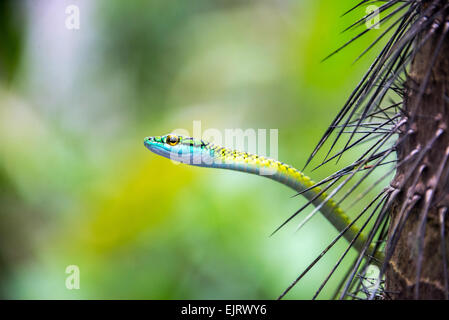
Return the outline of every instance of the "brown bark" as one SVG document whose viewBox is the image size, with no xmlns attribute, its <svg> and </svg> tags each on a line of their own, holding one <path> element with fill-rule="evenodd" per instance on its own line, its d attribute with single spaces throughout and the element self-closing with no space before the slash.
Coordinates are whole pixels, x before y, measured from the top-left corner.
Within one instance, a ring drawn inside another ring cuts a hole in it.
<svg viewBox="0 0 449 320">
<path fill-rule="evenodd" d="M 395 226 L 399 223 L 402 207 L 402 217 L 406 216 L 408 204 L 411 207 L 386 271 L 386 290 L 393 299 L 447 299 L 445 276 L 449 270 L 445 270 L 443 258 L 440 215 L 449 205 L 449 185 L 446 174 L 449 166 L 447 162 L 446 150 L 449 146 L 449 80 L 449 36 L 442 37 L 446 17 L 441 17 L 438 29 L 417 53 L 412 62 L 406 82 L 406 95 L 404 99 L 404 107 L 408 123 L 402 129 L 399 139 L 404 138 L 397 151 L 398 161 L 404 159 L 416 149 L 424 156 L 420 160 L 418 156 L 398 168 L 392 186 L 400 189 L 400 193 L 393 203 L 389 231 L 390 240 Z M 446 261 L 449 256 L 449 218 L 444 222 Z M 420 251 L 420 230 L 424 226 L 423 250 Z M 433 29 L 430 28 L 421 34 L 417 42 L 421 41 Z M 422 266 L 419 278 L 417 278 L 420 255 L 422 251 Z M 423 93 L 420 89 L 428 77 L 428 83 Z M 441 134 L 435 139 L 439 129 Z M 441 49 L 437 50 L 440 42 Z M 428 201 L 428 211 L 426 207 Z"/>
</svg>

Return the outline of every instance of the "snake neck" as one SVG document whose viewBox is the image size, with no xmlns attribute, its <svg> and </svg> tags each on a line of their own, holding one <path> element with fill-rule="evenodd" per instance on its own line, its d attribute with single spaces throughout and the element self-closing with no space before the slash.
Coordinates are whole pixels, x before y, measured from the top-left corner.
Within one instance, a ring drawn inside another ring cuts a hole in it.
<svg viewBox="0 0 449 320">
<path fill-rule="evenodd" d="M 250 153 L 238 151 L 210 144 L 205 149 L 207 154 L 213 158 L 213 162 L 209 165 L 201 165 L 209 167 L 233 170 L 263 176 L 276 181 L 292 189 L 297 192 L 303 192 L 304 197 L 308 199 L 315 207 L 321 205 L 320 211 L 333 226 L 340 232 L 344 231 L 343 237 L 355 247 L 359 252 L 362 251 L 367 240 L 366 236 L 354 225 L 348 228 L 347 227 L 351 224 L 351 220 L 332 198 L 330 198 L 319 186 L 312 188 L 316 183 L 297 169 L 280 161 Z M 377 251 L 373 263 L 379 265 L 383 259 L 383 254 Z M 371 245 L 367 250 L 367 255 L 372 255 L 375 247 Z"/>
</svg>

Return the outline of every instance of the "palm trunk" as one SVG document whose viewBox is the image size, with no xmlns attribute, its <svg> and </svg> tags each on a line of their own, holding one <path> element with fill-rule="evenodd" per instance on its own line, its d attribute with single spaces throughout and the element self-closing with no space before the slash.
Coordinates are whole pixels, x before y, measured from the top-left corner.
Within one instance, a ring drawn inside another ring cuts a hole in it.
<svg viewBox="0 0 449 320">
<path fill-rule="evenodd" d="M 420 35 L 415 43 L 425 42 L 422 47 L 416 47 L 417 52 L 411 64 L 406 83 L 406 95 L 404 99 L 404 107 L 407 123 L 403 127 L 398 139 L 405 139 L 396 150 L 399 163 L 414 152 L 418 154 L 399 168 L 391 185 L 400 191 L 393 203 L 390 214 L 389 241 L 387 248 L 392 254 L 385 274 L 386 290 L 393 299 L 447 299 L 447 284 L 449 248 L 449 224 L 446 218 L 449 202 L 448 161 L 449 136 L 447 132 L 449 128 L 449 16 L 447 11 L 437 21 Z M 448 2 L 441 1 L 441 7 Z M 427 40 L 423 41 L 425 37 L 431 37 Z"/>
</svg>

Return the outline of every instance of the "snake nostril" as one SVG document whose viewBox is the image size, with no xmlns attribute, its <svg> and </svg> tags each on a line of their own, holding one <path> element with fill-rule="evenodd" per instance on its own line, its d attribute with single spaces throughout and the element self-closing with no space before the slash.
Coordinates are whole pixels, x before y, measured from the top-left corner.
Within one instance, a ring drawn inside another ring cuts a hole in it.
<svg viewBox="0 0 449 320">
<path fill-rule="evenodd" d="M 146 137 L 144 140 L 144 144 L 147 144 L 154 141 L 153 137 Z"/>
</svg>

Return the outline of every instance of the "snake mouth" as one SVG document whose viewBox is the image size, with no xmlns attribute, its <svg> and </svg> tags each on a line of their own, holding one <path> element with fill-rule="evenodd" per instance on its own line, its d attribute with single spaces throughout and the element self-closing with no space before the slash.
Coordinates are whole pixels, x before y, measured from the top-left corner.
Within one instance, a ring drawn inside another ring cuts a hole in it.
<svg viewBox="0 0 449 320">
<path fill-rule="evenodd" d="M 151 137 L 147 138 L 145 138 L 144 143 L 145 147 L 149 150 L 159 155 L 167 157 L 166 156 L 168 152 L 168 151 L 164 149 L 161 143 L 157 142 Z"/>
</svg>

